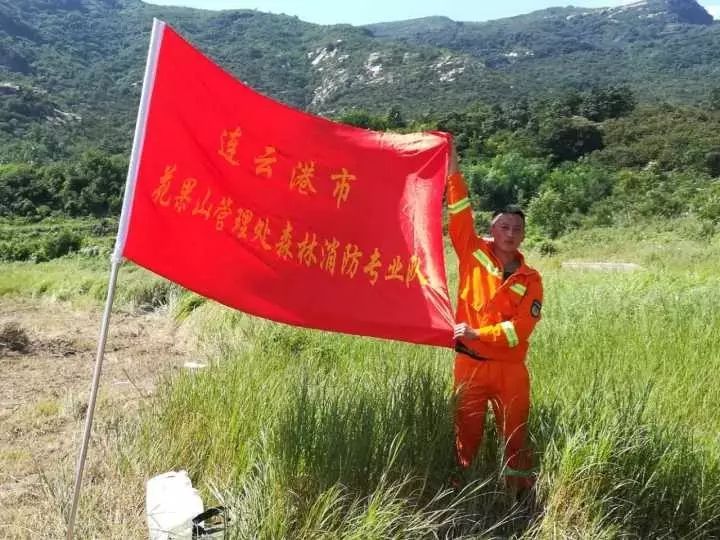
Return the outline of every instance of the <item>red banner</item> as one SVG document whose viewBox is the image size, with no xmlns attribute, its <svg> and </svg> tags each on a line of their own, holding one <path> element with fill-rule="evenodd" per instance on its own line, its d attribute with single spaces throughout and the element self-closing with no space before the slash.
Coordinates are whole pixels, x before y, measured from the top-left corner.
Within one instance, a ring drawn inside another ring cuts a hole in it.
<svg viewBox="0 0 720 540">
<path fill-rule="evenodd" d="M 251 90 L 206 58 L 171 29 L 162 24 L 148 105 L 134 186 L 127 188 L 132 200 L 124 213 L 126 238 L 119 241 L 121 255 L 193 291 L 245 312 L 293 325 L 452 347 L 452 316 L 445 276 L 441 222 L 441 208 L 448 157 L 448 135 L 441 133 L 403 134 L 379 133 L 336 123 L 285 106 Z"/>
</svg>

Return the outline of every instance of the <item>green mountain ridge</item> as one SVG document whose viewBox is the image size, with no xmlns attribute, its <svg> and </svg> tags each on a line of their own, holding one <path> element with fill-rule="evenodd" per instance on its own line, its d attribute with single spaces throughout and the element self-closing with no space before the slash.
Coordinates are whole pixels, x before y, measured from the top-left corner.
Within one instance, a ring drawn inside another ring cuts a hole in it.
<svg viewBox="0 0 720 540">
<path fill-rule="evenodd" d="M 478 93 L 495 99 L 506 93 L 510 84 L 467 56 L 456 55 L 470 76 L 454 85 L 443 79 L 445 72 L 454 69 L 450 63 L 442 64 L 445 52 L 429 46 L 408 47 L 376 40 L 365 29 L 344 25 L 326 27 L 307 23 L 296 18 L 245 10 L 219 12 L 154 6 L 135 0 L 72 0 L 58 1 L 28 0 L 18 3 L 1 0 L 0 5 L 0 82 L 7 89 L 0 103 L 0 144 L 9 144 L 46 122 L 45 101 L 53 102 L 53 107 L 84 119 L 77 135 L 94 140 L 112 141 L 127 141 L 137 107 L 152 18 L 157 16 L 170 24 L 219 64 L 257 90 L 296 107 L 329 114 L 357 106 L 373 108 L 386 101 L 390 85 L 394 102 L 411 108 L 422 102 L 437 109 L 447 107 L 457 100 L 471 101 Z M 23 94 L 12 95 L 14 86 L 24 90 Z"/>
<path fill-rule="evenodd" d="M 720 60 L 715 53 L 720 45 L 720 26 L 695 0 L 650 0 L 613 9 L 553 8 L 511 18 L 479 23 L 453 21 L 442 16 L 357 27 L 346 25 L 321 26 L 290 17 L 251 10 L 212 11 L 151 5 L 137 0 L 0 0 L 0 144 L 18 159 L 17 142 L 31 135 L 36 139 L 49 132 L 59 146 L 70 146 L 81 140 L 101 141 L 109 151 L 125 151 L 128 145 L 139 97 L 152 17 L 165 20 L 220 65 L 257 90 L 296 107 L 331 116 L 359 107 L 378 114 L 395 105 L 410 117 L 462 109 L 475 102 L 509 103 L 598 86 L 628 85 L 642 101 L 665 101 L 691 104 L 704 100 L 720 79 Z M 57 134 L 56 125 L 63 125 L 63 134 Z"/>
</svg>

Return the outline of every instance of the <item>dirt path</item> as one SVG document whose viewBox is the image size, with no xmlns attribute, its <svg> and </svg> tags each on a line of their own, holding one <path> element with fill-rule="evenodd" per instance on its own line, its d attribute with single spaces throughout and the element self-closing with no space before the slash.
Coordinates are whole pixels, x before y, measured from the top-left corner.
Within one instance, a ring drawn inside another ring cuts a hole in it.
<svg viewBox="0 0 720 540">
<path fill-rule="evenodd" d="M 57 522 L 43 534 L 36 520 L 46 518 L 49 506 L 68 497 L 58 491 L 71 490 L 72 472 L 80 443 L 94 365 L 101 314 L 100 308 L 81 310 L 64 303 L 41 300 L 0 298 L 0 330 L 10 323 L 18 325 L 29 339 L 29 346 L 23 353 L 0 346 L 0 518 L 4 530 L 0 536 L 14 538 L 54 537 L 62 524 Z M 167 316 L 158 313 L 140 314 L 116 312 L 112 317 L 94 425 L 103 423 L 103 411 L 112 411 L 114 415 L 131 415 L 141 401 L 152 392 L 159 377 L 191 360 L 184 337 Z M 55 507 L 56 522 L 61 520 L 61 513 Z M 62 468 L 65 478 L 58 479 L 58 472 Z"/>
</svg>

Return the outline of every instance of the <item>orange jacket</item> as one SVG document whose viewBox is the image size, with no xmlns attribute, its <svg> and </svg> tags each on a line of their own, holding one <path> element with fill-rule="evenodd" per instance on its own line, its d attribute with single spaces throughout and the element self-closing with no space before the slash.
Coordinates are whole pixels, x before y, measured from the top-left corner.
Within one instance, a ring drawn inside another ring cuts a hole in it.
<svg viewBox="0 0 720 540">
<path fill-rule="evenodd" d="M 448 177 L 448 189 L 447 193 L 450 237 L 459 260 L 459 294 L 456 317 L 456 322 L 465 322 L 479 334 L 479 339 L 466 339 L 462 342 L 482 357 L 494 360 L 517 362 L 524 361 L 528 347 L 528 339 L 540 317 L 543 295 L 541 278 L 538 272 L 526 265 L 522 254 L 518 253 L 521 263 L 518 269 L 503 283 L 503 266 L 492 253 L 492 242 L 476 235 L 466 184 L 460 172 Z"/>
</svg>

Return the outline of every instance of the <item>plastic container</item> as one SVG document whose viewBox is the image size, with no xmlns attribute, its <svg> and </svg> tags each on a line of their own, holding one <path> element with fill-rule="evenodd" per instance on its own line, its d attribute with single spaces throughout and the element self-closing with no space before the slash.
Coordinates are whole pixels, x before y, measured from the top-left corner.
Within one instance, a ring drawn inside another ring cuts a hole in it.
<svg viewBox="0 0 720 540">
<path fill-rule="evenodd" d="M 191 540 L 193 531 L 193 519 L 204 511 L 203 502 L 197 490 L 192 487 L 192 483 L 185 470 L 172 471 L 158 475 L 147 481 L 146 488 L 146 516 L 151 540 Z"/>
</svg>

